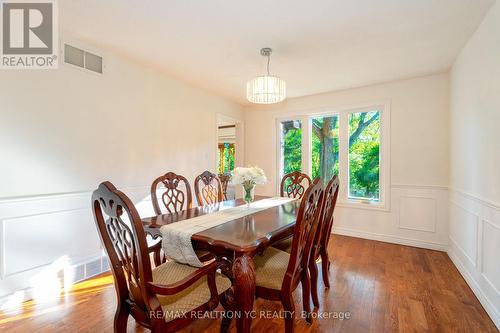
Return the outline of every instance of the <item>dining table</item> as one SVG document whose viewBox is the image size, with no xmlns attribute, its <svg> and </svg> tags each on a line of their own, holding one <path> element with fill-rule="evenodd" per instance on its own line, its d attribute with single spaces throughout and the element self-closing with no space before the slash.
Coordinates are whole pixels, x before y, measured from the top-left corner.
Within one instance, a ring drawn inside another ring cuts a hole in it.
<svg viewBox="0 0 500 333">
<path fill-rule="evenodd" d="M 233 316 L 237 322 L 237 332 L 250 332 L 252 317 L 256 317 L 253 311 L 256 281 L 253 257 L 261 254 L 269 247 L 275 243 L 291 237 L 295 226 L 297 213 L 300 205 L 300 201 L 294 200 L 247 215 L 199 232 L 192 235 L 191 240 L 194 248 L 198 250 L 205 250 L 213 254 L 216 258 L 228 261 L 229 269 L 225 273 L 232 278 L 234 286 L 234 297 L 237 301 L 235 305 L 237 313 Z M 181 223 L 192 218 L 217 212 L 221 210 L 247 204 L 241 199 L 234 199 L 208 205 L 191 208 L 174 213 L 169 213 L 142 219 L 145 232 L 155 239 L 161 238 L 160 228 L 171 223 Z M 270 198 L 263 196 L 255 196 L 255 201 Z"/>
</svg>

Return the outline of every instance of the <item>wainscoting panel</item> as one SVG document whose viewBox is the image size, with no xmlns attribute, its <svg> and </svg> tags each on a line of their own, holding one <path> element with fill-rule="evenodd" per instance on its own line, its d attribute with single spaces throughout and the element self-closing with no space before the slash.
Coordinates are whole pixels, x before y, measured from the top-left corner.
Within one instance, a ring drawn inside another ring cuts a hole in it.
<svg viewBox="0 0 500 333">
<path fill-rule="evenodd" d="M 500 261 L 498 256 L 500 255 L 500 227 L 497 225 L 483 218 L 482 248 L 482 267 L 481 271 L 484 278 L 499 297 L 500 297 Z M 496 254 L 498 255 L 491 255 Z"/>
<path fill-rule="evenodd" d="M 496 325 L 500 330 L 500 266 L 499 262 L 500 248 L 500 206 L 487 202 L 468 194 L 455 190 L 450 190 L 450 246 L 448 250 L 449 255 Z"/>
<path fill-rule="evenodd" d="M 7 277 L 23 271 L 50 264 L 61 257 L 66 256 L 76 261 L 89 257 L 94 257 L 100 253 L 101 247 L 97 232 L 93 222 L 92 214 L 89 208 L 20 217 L 3 220 L 4 238 L 2 253 L 2 260 L 4 264 L 4 276 Z"/>
<path fill-rule="evenodd" d="M 479 223 L 479 215 L 471 211 L 460 204 L 451 201 L 450 208 L 450 240 L 462 253 L 462 254 L 473 266 L 477 266 L 478 250 L 477 244 Z"/>
<path fill-rule="evenodd" d="M 437 213 L 437 206 L 436 199 L 432 198 L 421 197 L 401 196 L 400 199 L 400 206 L 399 227 L 405 229 L 436 233 Z"/>
<path fill-rule="evenodd" d="M 0 299 L 14 292 L 22 290 L 26 298 L 30 297 L 34 285 L 39 284 L 45 279 L 52 280 L 59 278 L 66 283 L 68 279 L 76 281 L 96 275 L 109 270 L 109 265 L 102 249 L 93 218 L 91 207 L 91 191 L 67 194 L 47 195 L 0 200 Z M 144 217 L 153 215 L 148 186 L 124 189 L 125 193 L 137 204 L 140 215 Z"/>
<path fill-rule="evenodd" d="M 413 246 L 437 250 L 446 251 L 448 246 L 448 192 L 447 188 L 435 186 L 393 185 L 391 189 L 391 202 L 389 211 L 372 210 L 364 206 L 359 208 L 342 206 L 337 207 L 335 215 L 334 233 Z"/>
</svg>

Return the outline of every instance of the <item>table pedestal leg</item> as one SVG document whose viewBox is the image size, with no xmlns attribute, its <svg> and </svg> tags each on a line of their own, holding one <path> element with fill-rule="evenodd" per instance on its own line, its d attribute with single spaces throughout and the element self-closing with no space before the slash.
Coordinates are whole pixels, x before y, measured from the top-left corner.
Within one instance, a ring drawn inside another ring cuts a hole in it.
<svg viewBox="0 0 500 333">
<path fill-rule="evenodd" d="M 233 267 L 234 286 L 235 292 L 235 298 L 237 305 L 236 309 L 237 311 L 237 333 L 246 333 L 250 332 L 251 323 L 253 314 L 253 306 L 255 294 L 255 272 L 253 260 L 249 255 L 242 255 L 234 260 Z"/>
</svg>

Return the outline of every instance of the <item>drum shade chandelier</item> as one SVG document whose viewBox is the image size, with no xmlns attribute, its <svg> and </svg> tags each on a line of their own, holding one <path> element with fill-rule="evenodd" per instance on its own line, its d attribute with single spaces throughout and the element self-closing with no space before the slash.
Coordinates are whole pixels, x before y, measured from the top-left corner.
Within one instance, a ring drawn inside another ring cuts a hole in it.
<svg viewBox="0 0 500 333">
<path fill-rule="evenodd" d="M 247 98 L 249 102 L 260 104 L 271 104 L 283 101 L 286 97 L 286 85 L 285 81 L 276 76 L 270 75 L 269 67 L 270 63 L 270 57 L 272 52 L 272 48 L 262 48 L 260 52 L 262 56 L 267 57 L 267 74 L 253 78 L 247 82 Z"/>
</svg>

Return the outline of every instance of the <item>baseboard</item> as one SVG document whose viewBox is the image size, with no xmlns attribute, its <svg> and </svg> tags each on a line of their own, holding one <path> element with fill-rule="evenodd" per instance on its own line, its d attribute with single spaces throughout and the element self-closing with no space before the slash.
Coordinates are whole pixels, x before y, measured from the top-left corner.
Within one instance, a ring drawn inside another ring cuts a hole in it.
<svg viewBox="0 0 500 333">
<path fill-rule="evenodd" d="M 459 259 L 455 254 L 451 252 L 447 244 L 442 244 L 411 239 L 403 238 L 395 236 L 368 232 L 345 228 L 334 227 L 333 232 L 335 234 L 366 239 L 416 247 L 446 252 L 477 298 L 498 329 L 500 330 L 500 314 L 489 300 L 478 284 Z"/>
<path fill-rule="evenodd" d="M 337 227 L 333 227 L 333 233 L 336 234 L 360 238 L 379 241 L 409 246 L 440 251 L 445 252 L 448 250 L 448 244 L 435 243 L 413 239 L 399 237 L 390 235 L 369 232 L 361 231 L 347 228 Z"/>
<path fill-rule="evenodd" d="M 500 314 L 494 306 L 490 301 L 479 285 L 473 277 L 468 271 L 464 265 L 459 258 L 451 250 L 447 252 L 449 257 L 456 267 L 462 276 L 476 296 L 485 310 L 496 326 L 500 331 Z"/>
</svg>

